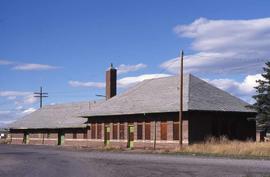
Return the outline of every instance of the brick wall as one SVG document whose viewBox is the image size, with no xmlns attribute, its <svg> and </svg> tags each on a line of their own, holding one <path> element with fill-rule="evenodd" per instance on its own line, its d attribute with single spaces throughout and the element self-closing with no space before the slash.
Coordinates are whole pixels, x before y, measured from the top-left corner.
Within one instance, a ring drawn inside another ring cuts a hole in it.
<svg viewBox="0 0 270 177">
<path fill-rule="evenodd" d="M 128 143 L 128 126 L 133 124 L 134 128 L 134 148 L 154 148 L 154 141 L 156 137 L 156 148 L 166 148 L 166 144 L 168 148 L 173 148 L 178 147 L 179 140 L 173 140 L 173 121 L 177 121 L 178 115 L 177 113 L 170 113 L 172 114 L 160 115 L 146 115 L 130 116 L 126 116 L 121 119 L 120 117 L 114 118 L 110 118 L 106 119 L 102 118 L 99 118 L 99 122 L 103 122 L 102 130 L 104 134 L 104 124 L 105 125 L 110 127 L 110 140 L 109 147 L 126 148 Z M 167 121 L 167 140 L 161 140 L 160 125 L 161 121 Z M 151 140 L 145 140 L 145 126 L 146 122 L 150 122 L 150 128 Z M 188 120 L 184 120 L 186 121 L 184 125 L 183 129 L 185 133 L 185 143 L 188 143 L 188 138 L 189 133 L 188 128 Z M 142 124 L 142 140 L 137 140 L 137 128 L 138 124 Z M 113 124 L 117 124 L 118 131 L 117 132 L 118 136 L 118 140 L 113 140 Z M 124 124 L 125 131 L 124 132 L 124 140 L 119 140 L 120 134 L 120 123 Z M 96 124 L 96 120 L 89 120 L 89 123 Z M 96 141 L 89 138 L 90 146 L 92 141 L 94 142 Z M 101 141 L 104 141 L 104 136 L 103 134 Z M 90 136 L 91 138 L 91 131 L 89 131 Z M 104 146 L 104 142 L 103 142 L 102 146 Z M 156 127 L 156 133 L 155 130 L 155 125 Z"/>
<path fill-rule="evenodd" d="M 126 116 L 108 117 L 100 117 L 97 119 L 88 120 L 90 124 L 101 124 L 101 139 L 91 139 L 91 126 L 87 128 L 62 129 L 46 130 L 27 130 L 29 134 L 29 144 L 35 144 L 58 145 L 58 132 L 63 132 L 65 135 L 64 146 L 85 146 L 95 148 L 99 148 L 104 147 L 104 127 L 105 125 L 110 127 L 110 138 L 109 147 L 126 148 L 128 144 L 128 125 L 134 125 L 134 148 L 139 148 L 150 149 L 154 148 L 154 144 L 156 144 L 156 149 L 173 149 L 178 147 L 179 140 L 173 140 L 173 124 L 178 121 L 178 113 L 166 113 L 162 114 L 150 114 Z M 238 126 L 236 126 L 237 131 L 235 136 L 242 140 L 246 137 L 256 137 L 255 130 L 255 126 L 254 122 L 248 122 L 246 118 L 251 116 L 243 114 L 226 114 L 224 113 L 220 114 L 207 112 L 193 112 L 188 114 L 184 112 L 183 127 L 183 144 L 187 144 L 205 140 L 206 136 L 213 134 L 213 125 L 221 129 L 217 124 L 213 123 L 213 120 L 218 120 L 221 116 L 230 126 L 233 118 L 235 120 Z M 12 130 L 11 135 L 13 144 L 22 144 L 23 142 L 24 130 Z M 161 122 L 167 122 L 167 140 L 161 140 Z M 150 122 L 150 130 L 151 136 L 150 140 L 145 140 L 145 130 L 146 122 Z M 137 128 L 138 124 L 142 124 L 142 140 L 137 140 Z M 113 124 L 117 124 L 118 129 L 117 134 L 119 139 L 113 140 Z M 120 140 L 120 123 L 124 123 L 124 140 Z M 230 127 L 230 132 L 236 128 Z M 97 135 L 97 127 L 95 133 Z"/>
</svg>

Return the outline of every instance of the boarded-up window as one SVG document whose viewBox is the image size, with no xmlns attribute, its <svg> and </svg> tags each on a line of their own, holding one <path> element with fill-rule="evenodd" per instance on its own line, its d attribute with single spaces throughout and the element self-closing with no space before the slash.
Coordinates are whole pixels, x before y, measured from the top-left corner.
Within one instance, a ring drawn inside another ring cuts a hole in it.
<svg viewBox="0 0 270 177">
<path fill-rule="evenodd" d="M 91 127 L 91 139 L 96 139 L 96 124 L 92 124 Z"/>
<path fill-rule="evenodd" d="M 124 139 L 124 134 L 125 128 L 124 124 L 120 124 L 119 131 L 119 133 L 120 139 Z"/>
<path fill-rule="evenodd" d="M 151 124 L 149 123 L 145 123 L 145 140 L 150 140 L 151 138 Z"/>
<path fill-rule="evenodd" d="M 77 133 L 75 131 L 73 134 L 73 139 L 77 139 Z"/>
<path fill-rule="evenodd" d="M 117 124 L 113 124 L 113 139 L 118 139 L 118 125 Z"/>
<path fill-rule="evenodd" d="M 83 137 L 84 139 L 88 139 L 88 136 L 87 131 L 86 129 L 83 133 Z"/>
<path fill-rule="evenodd" d="M 102 139 L 102 124 L 97 124 L 97 139 Z"/>
<path fill-rule="evenodd" d="M 142 140 L 142 124 L 137 124 L 137 138 L 138 140 Z"/>
<path fill-rule="evenodd" d="M 167 140 L 167 122 L 161 122 L 160 127 L 161 136 L 161 140 Z"/>
<path fill-rule="evenodd" d="M 174 122 L 173 125 L 173 140 L 179 140 L 179 122 Z"/>
</svg>

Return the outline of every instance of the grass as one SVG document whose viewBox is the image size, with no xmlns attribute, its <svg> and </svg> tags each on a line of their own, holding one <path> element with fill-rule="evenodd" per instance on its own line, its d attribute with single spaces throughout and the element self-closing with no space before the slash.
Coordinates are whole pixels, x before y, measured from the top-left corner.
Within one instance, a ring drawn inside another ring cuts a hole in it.
<svg viewBox="0 0 270 177">
<path fill-rule="evenodd" d="M 7 144 L 8 142 L 8 140 L 4 139 L 0 139 L 0 144 Z"/>
<path fill-rule="evenodd" d="M 128 151 L 126 152 L 142 153 L 146 153 L 169 154 L 185 154 L 189 155 L 212 156 L 226 157 L 243 158 L 267 159 L 270 160 L 270 142 L 257 142 L 246 140 L 248 141 L 233 141 L 229 140 L 225 137 L 216 138 L 212 137 L 208 137 L 205 141 L 201 143 L 193 144 L 187 146 L 183 146 L 181 149 L 169 150 L 164 150 L 142 149 L 136 149 L 132 150 L 124 148 L 104 147 L 100 148 L 78 147 L 72 147 L 72 148 L 85 150 L 89 149 L 90 150 L 106 151 L 119 152 Z M 0 141 L 0 144 L 5 144 L 8 142 Z"/>
<path fill-rule="evenodd" d="M 270 142 L 255 142 L 250 140 L 244 141 L 233 141 L 229 140 L 225 137 L 216 138 L 210 137 L 205 140 L 206 141 L 201 143 L 184 146 L 180 149 L 168 150 L 164 150 L 142 149 L 134 149 L 134 150 L 109 147 L 104 147 L 97 150 L 102 151 L 113 151 L 118 152 L 118 151 L 122 152 L 124 151 L 128 152 L 141 153 L 146 153 L 169 154 L 181 154 L 192 155 L 207 156 L 230 157 L 236 158 L 269 159 L 270 161 Z"/>
<path fill-rule="evenodd" d="M 226 137 L 214 138 L 212 137 L 207 139 L 204 143 L 195 144 L 187 146 L 182 147 L 182 149 L 178 150 L 175 152 L 191 154 L 212 155 L 226 156 L 253 157 L 263 157 L 270 158 L 270 143 L 268 142 L 262 142 L 244 141 L 246 142 L 240 141 L 231 141 L 226 138 Z"/>
<path fill-rule="evenodd" d="M 207 156 L 229 157 L 238 158 L 266 159 L 270 159 L 270 142 L 256 142 L 248 140 L 246 141 L 233 141 L 229 140 L 225 137 L 216 138 L 210 137 L 205 140 L 205 142 L 184 146 L 180 149 L 168 150 L 161 149 L 157 150 L 149 149 L 131 149 L 121 148 L 109 147 L 95 148 L 90 150 L 106 151 L 117 152 L 140 153 L 174 154 Z M 78 147 L 78 149 L 82 149 L 86 150 L 91 148 L 88 147 Z"/>
</svg>

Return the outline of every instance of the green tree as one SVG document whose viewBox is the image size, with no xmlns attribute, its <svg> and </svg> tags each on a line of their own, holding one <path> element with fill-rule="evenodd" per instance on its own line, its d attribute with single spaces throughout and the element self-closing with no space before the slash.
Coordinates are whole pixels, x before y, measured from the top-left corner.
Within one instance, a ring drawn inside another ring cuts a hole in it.
<svg viewBox="0 0 270 177">
<path fill-rule="evenodd" d="M 256 95 L 253 96 L 256 102 L 252 105 L 252 109 L 253 107 L 257 112 L 256 118 L 255 119 L 257 123 L 257 128 L 265 131 L 266 129 L 270 127 L 270 62 L 267 62 L 265 67 L 263 67 L 263 71 L 264 71 L 262 75 L 263 79 L 257 80 L 258 86 L 255 87 L 256 91 Z"/>
</svg>

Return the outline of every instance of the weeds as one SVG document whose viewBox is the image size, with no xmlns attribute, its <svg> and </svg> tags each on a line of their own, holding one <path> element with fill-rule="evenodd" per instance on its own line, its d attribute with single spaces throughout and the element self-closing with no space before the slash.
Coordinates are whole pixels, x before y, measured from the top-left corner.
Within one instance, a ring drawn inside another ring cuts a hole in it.
<svg viewBox="0 0 270 177">
<path fill-rule="evenodd" d="M 225 136 L 218 138 L 212 137 L 208 137 L 205 141 L 205 142 L 197 144 L 193 144 L 188 146 L 183 147 L 180 151 L 180 152 L 189 153 L 210 154 L 224 155 L 241 156 L 253 156 L 266 157 L 270 157 L 270 143 L 264 142 L 260 142 L 260 143 L 247 140 L 248 141 L 231 141 L 226 138 Z"/>
</svg>

